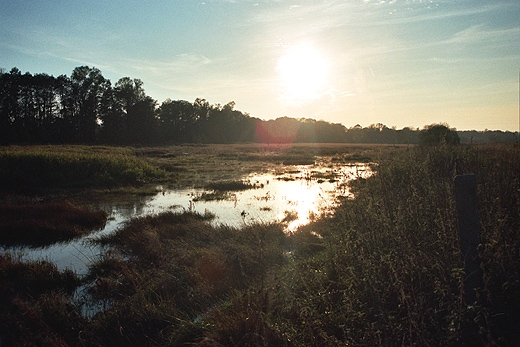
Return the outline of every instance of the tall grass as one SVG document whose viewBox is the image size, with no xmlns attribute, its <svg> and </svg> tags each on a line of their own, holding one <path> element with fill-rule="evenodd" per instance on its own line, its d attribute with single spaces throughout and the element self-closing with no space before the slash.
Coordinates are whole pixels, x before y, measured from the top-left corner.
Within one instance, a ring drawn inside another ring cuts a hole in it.
<svg viewBox="0 0 520 347">
<path fill-rule="evenodd" d="M 120 312 L 130 312 L 129 301 L 133 307 L 155 307 L 157 313 L 135 314 L 148 321 L 151 315 L 157 319 L 146 326 L 153 331 L 167 332 L 166 336 L 153 335 L 158 344 L 186 341 L 233 346 L 342 346 L 346 345 L 361 346 L 471 346 L 493 344 L 514 345 L 520 309 L 517 295 L 519 288 L 519 195 L 518 147 L 440 147 L 427 149 L 413 148 L 380 160 L 375 176 L 354 183 L 355 199 L 344 199 L 332 218 L 323 219 L 291 235 L 274 236 L 254 227 L 240 231 L 203 225 L 157 227 L 165 216 L 139 221 L 138 237 L 125 235 L 137 225 L 120 233 L 125 257 L 137 256 L 137 264 L 154 264 L 144 272 L 134 267 L 133 275 L 154 272 L 153 279 L 141 279 L 146 286 L 135 286 L 131 301 L 123 299 L 125 310 L 120 308 L 106 315 L 124 322 Z M 459 246 L 457 217 L 452 180 L 457 172 L 475 172 L 478 178 L 485 278 L 485 287 L 478 289 L 481 300 L 472 306 L 465 305 L 463 289 L 463 264 Z M 127 249 L 134 239 L 139 240 L 135 245 Z M 160 315 L 166 312 L 177 320 Z M 147 246 L 138 246 L 143 239 Z"/>
<path fill-rule="evenodd" d="M 79 278 L 70 270 L 59 272 L 54 264 L 45 261 L 37 262 L 22 262 L 15 260 L 8 256 L 0 255 L 0 311 L 0 342 L 6 346 L 54 346 L 81 345 L 81 335 L 87 326 L 86 320 L 80 315 L 77 307 L 71 299 L 71 294 L 80 283 Z"/>
<path fill-rule="evenodd" d="M 0 188 L 5 189 L 32 189 L 101 187 L 106 188 L 128 185 L 142 184 L 150 180 L 165 177 L 165 172 L 154 167 L 143 160 L 139 159 L 128 150 L 121 148 L 73 146 L 42 146 L 16 147 L 0 148 Z"/>
<path fill-rule="evenodd" d="M 83 332 L 70 341 L 87 345 L 140 346 L 467 346 L 518 346 L 520 314 L 520 162 L 520 149 L 516 146 L 474 146 L 442 147 L 434 148 L 408 148 L 380 158 L 373 177 L 358 180 L 351 185 L 356 198 L 344 198 L 334 214 L 302 228 L 295 234 L 284 234 L 279 225 L 252 225 L 239 229 L 213 226 L 205 221 L 207 217 L 192 213 L 167 213 L 135 219 L 114 234 L 98 241 L 108 247 L 106 256 L 92 267 L 87 278 L 93 300 L 104 302 L 107 309 L 81 325 Z M 483 244 L 479 247 L 484 271 L 484 287 L 477 289 L 479 300 L 473 305 L 465 304 L 463 288 L 464 275 L 452 178 L 458 173 L 476 173 Z M 48 326 L 68 315 L 62 308 Z"/>
<path fill-rule="evenodd" d="M 111 309 L 96 317 L 95 334 L 102 339 L 102 345 L 167 345 L 171 343 L 191 342 L 195 339 L 203 336 L 206 329 L 203 316 L 228 302 L 236 291 L 245 291 L 251 286 L 261 288 L 269 269 L 284 263 L 283 246 L 284 235 L 282 227 L 277 225 L 256 225 L 241 230 L 225 226 L 215 227 L 206 222 L 208 217 L 193 213 L 178 214 L 169 212 L 158 215 L 134 219 L 114 235 L 100 239 L 100 243 L 116 247 L 109 255 L 91 268 L 88 278 L 96 281 L 91 290 L 94 297 L 109 304 Z"/>
<path fill-rule="evenodd" d="M 492 344 L 517 345 L 519 337 L 520 303 L 517 294 L 520 290 L 520 238 L 519 231 L 520 191 L 519 148 L 511 146 L 491 147 L 440 147 L 432 149 L 415 148 L 381 160 L 374 177 L 354 183 L 356 198 L 345 200 L 332 218 L 310 227 L 324 238 L 314 238 L 313 243 L 320 241 L 325 249 L 311 256 L 307 253 L 298 260 L 286 275 L 285 292 L 292 294 L 283 301 L 282 320 L 298 345 L 357 345 L 471 346 Z M 459 171 L 476 173 L 479 185 L 480 216 L 482 223 L 482 254 L 485 276 L 485 287 L 478 290 L 482 299 L 477 305 L 466 306 L 463 299 L 462 282 L 464 277 L 462 258 L 459 248 L 458 229 L 452 181 L 459 163 Z"/>
</svg>

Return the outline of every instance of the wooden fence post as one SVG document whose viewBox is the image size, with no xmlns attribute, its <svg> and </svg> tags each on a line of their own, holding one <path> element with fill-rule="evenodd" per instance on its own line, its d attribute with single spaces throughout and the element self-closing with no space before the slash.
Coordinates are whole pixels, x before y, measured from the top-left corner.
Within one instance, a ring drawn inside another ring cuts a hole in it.
<svg viewBox="0 0 520 347">
<path fill-rule="evenodd" d="M 476 179 L 474 174 L 457 175 L 454 180 L 455 188 L 456 203 L 458 215 L 458 220 L 461 251 L 464 259 L 464 269 L 465 273 L 464 288 L 465 301 L 467 305 L 473 305 L 477 300 L 476 288 L 483 288 L 483 272 L 481 266 L 481 260 L 478 253 L 478 246 L 480 243 L 480 224 L 478 216 L 478 205 Z"/>
</svg>

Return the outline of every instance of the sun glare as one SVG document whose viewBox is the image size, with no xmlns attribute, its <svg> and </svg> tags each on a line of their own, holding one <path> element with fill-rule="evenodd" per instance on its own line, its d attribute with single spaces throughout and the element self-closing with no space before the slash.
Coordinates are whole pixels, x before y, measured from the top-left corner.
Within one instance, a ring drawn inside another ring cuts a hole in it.
<svg viewBox="0 0 520 347">
<path fill-rule="evenodd" d="M 289 207 L 290 212 L 288 215 L 286 210 L 280 213 L 278 217 L 279 220 L 283 220 L 289 217 L 287 228 L 288 231 L 293 232 L 297 230 L 300 226 L 310 223 L 312 215 L 319 215 L 323 207 L 321 203 L 324 193 L 321 186 L 309 186 L 304 183 L 296 181 L 294 184 L 289 184 L 285 181 L 285 186 L 280 189 L 280 193 L 285 204 Z M 303 186 L 298 187 L 299 184 L 303 184 Z"/>
<path fill-rule="evenodd" d="M 307 102 L 321 97 L 325 91 L 327 82 L 329 65 L 325 57 L 316 48 L 309 44 L 301 44 L 292 47 L 278 60 L 277 70 L 281 80 L 282 98 L 290 103 L 299 104 Z"/>
</svg>

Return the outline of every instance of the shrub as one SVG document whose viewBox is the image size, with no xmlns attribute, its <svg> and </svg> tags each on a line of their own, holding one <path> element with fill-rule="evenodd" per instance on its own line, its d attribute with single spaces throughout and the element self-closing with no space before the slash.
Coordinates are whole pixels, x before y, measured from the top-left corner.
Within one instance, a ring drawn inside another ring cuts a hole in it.
<svg viewBox="0 0 520 347">
<path fill-rule="evenodd" d="M 419 134 L 419 143 L 422 145 L 428 145 L 426 146 L 443 144 L 450 145 L 456 145 L 460 144 L 460 139 L 456 131 L 451 129 L 447 125 L 441 124 L 433 124 L 425 127 Z"/>
</svg>

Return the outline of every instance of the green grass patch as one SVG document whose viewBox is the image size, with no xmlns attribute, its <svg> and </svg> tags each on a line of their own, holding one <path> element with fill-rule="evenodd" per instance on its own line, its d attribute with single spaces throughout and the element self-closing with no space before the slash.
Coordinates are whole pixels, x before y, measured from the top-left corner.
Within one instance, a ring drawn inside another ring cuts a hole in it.
<svg viewBox="0 0 520 347">
<path fill-rule="evenodd" d="M 155 167 L 143 160 L 137 158 L 129 149 L 122 148 L 75 146 L 31 146 L 29 147 L 6 147 L 0 148 L 0 187 L 5 190 L 29 189 L 98 188 L 108 188 L 133 185 L 140 185 L 155 180 L 166 177 L 166 172 Z"/>
</svg>

